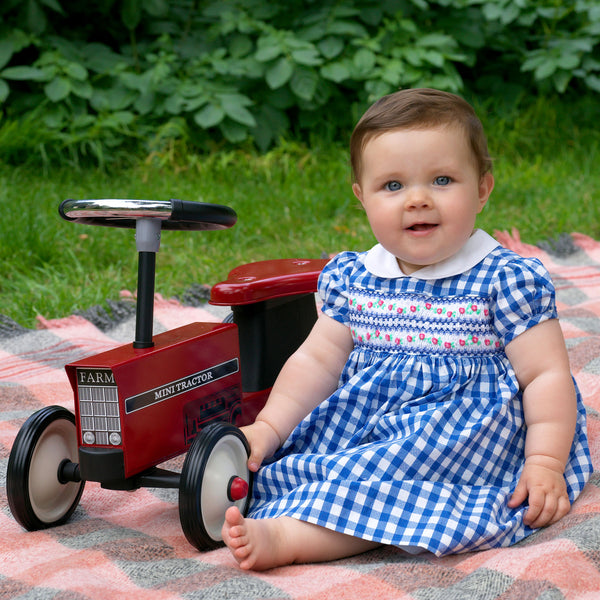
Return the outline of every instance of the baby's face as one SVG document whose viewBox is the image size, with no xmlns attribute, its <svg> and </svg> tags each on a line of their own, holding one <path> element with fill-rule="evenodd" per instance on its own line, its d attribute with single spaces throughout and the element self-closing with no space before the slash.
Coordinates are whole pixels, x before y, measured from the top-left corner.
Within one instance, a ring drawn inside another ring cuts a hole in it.
<svg viewBox="0 0 600 600">
<path fill-rule="evenodd" d="M 363 149 L 361 179 L 352 188 L 365 210 L 375 237 L 390 252 L 395 256 L 402 271 L 407 274 L 450 257 L 460 250 L 473 232 L 476 216 L 482 210 L 492 190 L 494 181 L 490 173 L 480 177 L 464 132 L 456 126 L 428 129 L 393 130 L 372 138 Z"/>
</svg>

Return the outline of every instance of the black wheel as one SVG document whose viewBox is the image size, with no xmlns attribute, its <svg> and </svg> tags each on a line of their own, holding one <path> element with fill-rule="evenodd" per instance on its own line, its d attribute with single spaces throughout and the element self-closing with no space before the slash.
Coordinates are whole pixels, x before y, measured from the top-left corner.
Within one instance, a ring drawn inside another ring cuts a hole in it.
<svg viewBox="0 0 600 600">
<path fill-rule="evenodd" d="M 16 436 L 9 458 L 7 472 L 7 494 L 10 509 L 15 519 L 26 529 L 32 531 L 61 524 L 69 518 L 78 504 L 85 485 L 84 481 L 61 483 L 59 476 L 59 471 L 64 461 L 76 462 L 78 458 L 77 436 L 74 415 L 65 408 L 58 406 L 51 406 L 40 410 L 29 417 Z"/>
<path fill-rule="evenodd" d="M 251 473 L 248 468 L 247 463 L 250 451 L 248 443 L 242 432 L 231 424 L 219 422 L 208 425 L 197 435 L 188 452 L 182 469 L 179 492 L 179 510 L 181 526 L 188 541 L 199 550 L 208 550 L 218 547 L 222 541 L 221 531 L 225 518 L 225 512 L 230 506 L 237 505 L 242 514 L 246 514 L 251 495 Z"/>
</svg>

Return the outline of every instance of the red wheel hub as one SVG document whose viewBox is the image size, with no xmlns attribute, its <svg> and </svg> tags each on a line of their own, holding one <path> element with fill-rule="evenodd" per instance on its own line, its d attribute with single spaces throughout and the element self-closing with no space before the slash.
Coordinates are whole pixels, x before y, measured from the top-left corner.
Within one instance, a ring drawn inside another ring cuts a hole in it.
<svg viewBox="0 0 600 600">
<path fill-rule="evenodd" d="M 242 499 L 246 497 L 248 493 L 249 487 L 248 483 L 240 477 L 232 477 L 229 482 L 228 487 L 227 494 L 230 501 L 234 502 Z"/>
</svg>

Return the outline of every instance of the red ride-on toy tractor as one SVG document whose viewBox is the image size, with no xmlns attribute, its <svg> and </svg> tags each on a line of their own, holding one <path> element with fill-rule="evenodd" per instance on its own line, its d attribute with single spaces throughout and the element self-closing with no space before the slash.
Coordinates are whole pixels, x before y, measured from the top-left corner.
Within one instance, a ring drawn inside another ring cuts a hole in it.
<svg viewBox="0 0 600 600">
<path fill-rule="evenodd" d="M 245 513 L 250 499 L 251 475 L 247 467 L 248 444 L 238 426 L 251 423 L 262 406 L 283 363 L 305 338 L 317 317 L 313 293 L 325 260 L 271 260 L 245 265 L 232 270 L 227 280 L 211 288 L 211 304 L 232 306 L 232 317 L 223 323 L 194 323 L 153 336 L 153 307 L 156 257 L 162 230 L 210 230 L 228 228 L 235 224 L 236 212 L 225 206 L 177 200 L 64 200 L 58 211 L 66 221 L 94 225 L 135 228 L 139 258 L 135 342 L 69 364 L 65 366 L 74 394 L 75 414 L 58 405 L 36 411 L 22 426 L 12 447 L 7 470 L 7 492 L 10 509 L 16 520 L 29 531 L 63 524 L 77 507 L 86 481 L 99 482 L 104 489 L 133 490 L 142 487 L 178 488 L 180 524 L 188 541 L 202 551 L 220 544 L 225 510 L 234 503 Z M 157 466 L 187 451 L 181 474 Z"/>
</svg>

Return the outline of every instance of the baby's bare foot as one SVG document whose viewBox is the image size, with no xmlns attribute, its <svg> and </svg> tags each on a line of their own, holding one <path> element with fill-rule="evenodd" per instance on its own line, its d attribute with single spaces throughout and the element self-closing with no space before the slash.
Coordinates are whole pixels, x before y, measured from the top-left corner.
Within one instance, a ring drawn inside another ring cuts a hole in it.
<svg viewBox="0 0 600 600">
<path fill-rule="evenodd" d="M 289 517 L 259 520 L 244 518 L 237 507 L 233 506 L 228 509 L 225 515 L 225 522 L 222 529 L 223 540 L 242 569 L 263 570 L 296 563 L 309 563 L 333 560 L 358 554 L 377 547 L 378 543 L 354 537 Z"/>
<path fill-rule="evenodd" d="M 264 570 L 290 563 L 282 551 L 276 520 L 256 520 L 248 518 L 244 518 L 237 507 L 233 506 L 228 509 L 225 515 L 225 522 L 222 530 L 223 540 L 242 569 L 247 570 Z"/>
</svg>

